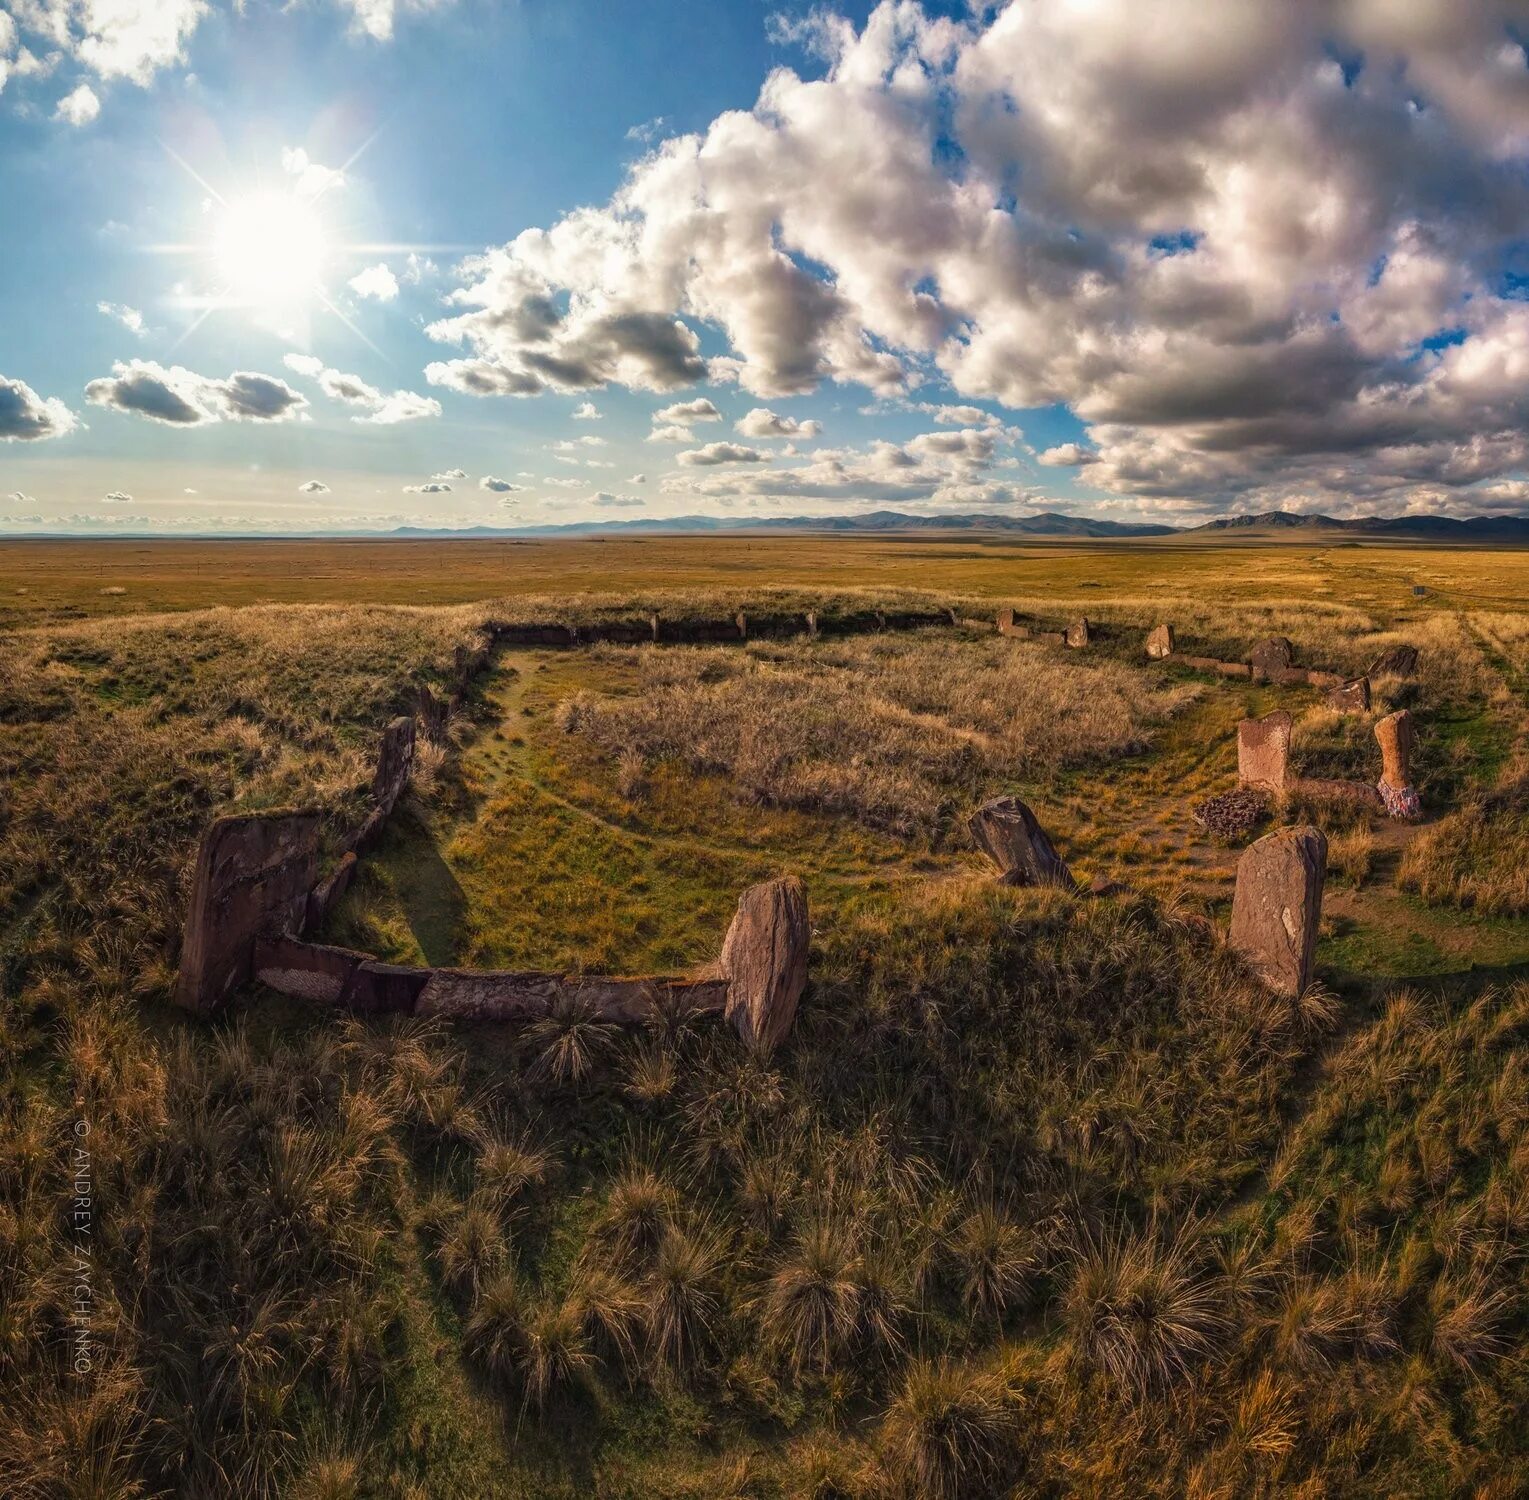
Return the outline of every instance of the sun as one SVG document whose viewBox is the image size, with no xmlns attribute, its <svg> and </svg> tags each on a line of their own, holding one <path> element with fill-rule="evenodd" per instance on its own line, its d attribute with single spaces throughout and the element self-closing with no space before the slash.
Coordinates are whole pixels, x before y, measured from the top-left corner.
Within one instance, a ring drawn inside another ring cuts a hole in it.
<svg viewBox="0 0 1529 1500">
<path fill-rule="evenodd" d="M 322 295 L 322 277 L 329 249 L 324 230 L 313 204 L 287 192 L 263 192 L 231 201 L 221 208 L 211 247 L 226 303 L 261 313 L 304 308 Z"/>
</svg>

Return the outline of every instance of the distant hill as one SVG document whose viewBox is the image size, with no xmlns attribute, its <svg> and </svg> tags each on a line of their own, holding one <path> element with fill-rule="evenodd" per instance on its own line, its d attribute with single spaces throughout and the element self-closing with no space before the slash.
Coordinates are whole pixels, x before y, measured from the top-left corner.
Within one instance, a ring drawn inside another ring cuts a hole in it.
<svg viewBox="0 0 1529 1500">
<path fill-rule="evenodd" d="M 837 534 L 880 534 L 935 531 L 996 532 L 1035 536 L 1114 537 L 1173 535 L 1178 528 L 1160 524 L 1133 524 L 1052 513 L 1023 516 L 976 514 L 925 516 L 883 510 L 863 514 L 758 519 L 703 516 L 586 522 L 518 528 L 475 527 L 448 531 L 415 527 L 399 527 L 390 536 L 512 536 L 535 537 L 601 534 L 663 534 L 738 531 L 793 532 L 829 532 Z"/>
<path fill-rule="evenodd" d="M 1341 519 L 1319 514 L 1304 515 L 1279 510 L 1252 515 L 1221 518 L 1191 529 L 1196 533 L 1242 531 L 1334 533 L 1354 537 L 1391 537 L 1395 538 L 1514 543 L 1529 543 L 1529 516 L 1479 516 L 1462 519 L 1427 515 L 1388 518 L 1376 517 Z"/>
</svg>

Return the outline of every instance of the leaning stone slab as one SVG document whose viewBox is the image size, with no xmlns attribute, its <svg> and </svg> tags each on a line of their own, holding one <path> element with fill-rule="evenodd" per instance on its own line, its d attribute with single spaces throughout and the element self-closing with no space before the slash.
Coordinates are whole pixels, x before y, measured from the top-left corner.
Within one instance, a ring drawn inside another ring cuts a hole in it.
<svg viewBox="0 0 1529 1500">
<path fill-rule="evenodd" d="M 810 925 L 805 887 L 795 876 L 760 883 L 743 892 L 722 948 L 718 969 L 727 984 L 726 1016 L 743 1039 L 769 1053 L 789 1034 L 807 979 Z"/>
<path fill-rule="evenodd" d="M 1370 666 L 1368 672 L 1369 677 L 1392 676 L 1409 679 L 1416 671 L 1419 658 L 1419 649 L 1406 643 L 1384 651 Z"/>
<path fill-rule="evenodd" d="M 278 992 L 315 1003 L 336 1006 L 343 1002 L 355 971 L 367 958 L 366 954 L 331 946 L 305 942 L 283 934 L 273 934 L 256 940 L 254 955 L 254 975 L 262 983 Z"/>
<path fill-rule="evenodd" d="M 1342 713 L 1368 713 L 1371 705 L 1371 688 L 1368 676 L 1362 676 L 1344 682 L 1334 687 L 1327 693 L 1325 701 L 1328 707 Z"/>
<path fill-rule="evenodd" d="M 1244 719 L 1238 726 L 1238 771 L 1240 784 L 1265 787 L 1277 792 L 1285 790 L 1289 774 L 1288 763 L 1293 720 L 1288 712 L 1280 710 L 1259 719 Z"/>
<path fill-rule="evenodd" d="M 1261 838 L 1244 851 L 1238 862 L 1229 942 L 1276 992 L 1293 997 L 1300 994 L 1310 982 L 1319 924 L 1327 854 L 1327 839 L 1317 828 L 1309 827 L 1278 831 Z"/>
<path fill-rule="evenodd" d="M 326 922 L 354 880 L 359 865 L 355 852 L 346 852 L 332 873 L 312 889 L 306 899 L 304 917 L 298 930 L 305 933 L 316 930 Z"/>
<path fill-rule="evenodd" d="M 1157 625 L 1148 635 L 1145 644 L 1145 650 L 1148 657 L 1154 660 L 1162 660 L 1172 655 L 1174 651 L 1174 639 L 1171 627 L 1167 623 Z"/>
<path fill-rule="evenodd" d="M 997 866 L 1003 883 L 1015 886 L 1055 885 L 1071 890 L 1076 888 L 1075 880 L 1028 805 L 1015 795 L 987 802 L 970 817 L 968 827 L 976 844 Z"/>
<path fill-rule="evenodd" d="M 1064 633 L 1065 644 L 1070 648 L 1079 649 L 1089 645 L 1091 637 L 1091 630 L 1090 623 L 1086 617 L 1081 616 L 1066 626 Z"/>
<path fill-rule="evenodd" d="M 191 1010 L 208 1011 L 222 1004 L 232 991 L 251 977 L 255 937 L 268 931 L 285 932 L 305 919 L 307 895 L 317 876 L 320 816 L 315 810 L 234 816 L 217 819 L 205 834 L 196 862 L 176 994 L 177 1003 Z"/>
<path fill-rule="evenodd" d="M 1294 648 L 1287 638 L 1275 636 L 1262 641 L 1253 648 L 1249 658 L 1249 664 L 1255 679 L 1269 676 L 1292 667 L 1294 663 Z"/>
<path fill-rule="evenodd" d="M 390 813 L 407 783 L 412 769 L 415 745 L 415 723 L 412 717 L 399 717 L 391 722 L 384 731 L 379 749 L 378 764 L 374 779 L 373 793 L 377 807 Z"/>
</svg>

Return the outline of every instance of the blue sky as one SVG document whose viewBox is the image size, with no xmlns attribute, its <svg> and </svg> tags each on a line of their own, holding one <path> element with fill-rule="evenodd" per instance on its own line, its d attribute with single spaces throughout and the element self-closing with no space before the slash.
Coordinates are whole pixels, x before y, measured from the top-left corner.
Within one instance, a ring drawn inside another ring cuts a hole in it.
<svg viewBox="0 0 1529 1500">
<path fill-rule="evenodd" d="M 630 6 L 579 0 L 247 0 L 0 1 L 0 531 L 199 531 L 527 524 L 647 515 L 1060 509 L 1181 520 L 1272 505 L 1337 511 L 1523 509 L 1526 304 L 1492 279 L 1522 249 L 1529 70 L 1504 6 L 1476 0 L 1438 10 L 1448 25 L 1388 30 L 1383 15 L 1321 26 L 1232 0 L 1210 17 L 1187 0 L 986 7 L 670 0 Z"/>
</svg>

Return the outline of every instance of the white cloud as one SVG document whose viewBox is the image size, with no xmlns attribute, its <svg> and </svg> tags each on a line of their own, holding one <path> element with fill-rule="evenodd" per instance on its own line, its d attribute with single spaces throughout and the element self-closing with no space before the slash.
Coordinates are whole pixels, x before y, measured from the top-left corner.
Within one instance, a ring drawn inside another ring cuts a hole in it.
<svg viewBox="0 0 1529 1500">
<path fill-rule="evenodd" d="M 1048 448 L 1038 454 L 1038 463 L 1050 467 L 1078 466 L 1090 462 L 1094 455 L 1080 443 L 1070 442 Z"/>
<path fill-rule="evenodd" d="M 659 116 L 631 127 L 625 133 L 627 139 L 648 145 L 660 135 L 666 124 L 666 117 Z"/>
<path fill-rule="evenodd" d="M 644 154 L 607 205 L 581 209 L 464 264 L 451 315 L 428 331 L 467 348 L 490 389 L 675 388 L 708 373 L 763 398 L 806 393 L 831 380 L 891 394 L 938 375 L 956 394 L 934 425 L 974 433 L 996 425 L 980 404 L 1069 407 L 1085 427 L 1089 483 L 1120 495 L 1217 507 L 1306 496 L 1406 505 L 1511 480 L 1529 466 L 1529 382 L 1506 376 L 1526 349 L 1525 307 L 1505 290 L 1500 270 L 1529 236 L 1529 81 L 1515 0 L 1353 0 L 1274 6 L 1263 0 L 1123 0 L 971 7 L 957 20 L 885 0 L 860 28 L 826 13 L 792 30 L 828 62 L 823 78 L 773 69 L 754 104 Z M 727 353 L 702 362 L 696 329 L 705 324 Z"/>
<path fill-rule="evenodd" d="M 99 116 L 101 108 L 100 99 L 88 84 L 81 83 L 57 102 L 54 117 L 76 127 L 82 127 L 92 122 Z"/>
<path fill-rule="evenodd" d="M 132 503 L 133 495 L 120 491 L 112 491 L 102 497 L 103 503 Z"/>
<path fill-rule="evenodd" d="M 299 195 L 315 199 L 334 189 L 343 187 L 346 181 L 344 170 L 328 167 L 312 159 L 304 148 L 285 148 L 281 158 L 283 169 L 294 178 L 294 187 Z"/>
<path fill-rule="evenodd" d="M 647 484 L 647 476 L 642 473 L 638 473 L 631 476 L 629 482 L 635 484 Z"/>
<path fill-rule="evenodd" d="M 821 424 L 815 420 L 800 421 L 792 417 L 778 414 L 768 408 L 754 408 L 735 424 L 735 430 L 745 436 L 757 439 L 780 438 L 784 437 L 808 439 L 816 439 L 821 433 Z"/>
<path fill-rule="evenodd" d="M 355 422 L 373 425 L 394 425 L 402 422 L 441 416 L 441 404 L 433 398 L 404 390 L 387 394 L 357 376 L 327 367 L 314 356 L 290 353 L 283 358 L 287 368 L 316 381 L 323 392 L 333 400 L 363 409 L 363 413 L 351 418 Z"/>
<path fill-rule="evenodd" d="M 404 486 L 404 493 L 423 494 L 452 493 L 452 484 L 443 482 L 431 481 L 421 484 Z"/>
<path fill-rule="evenodd" d="M 142 336 L 146 330 L 143 316 L 140 311 L 130 306 L 103 301 L 97 303 L 97 311 L 117 321 L 136 335 Z"/>
<path fill-rule="evenodd" d="M 523 491 L 525 487 L 491 475 L 484 475 L 478 482 L 478 487 L 485 491 L 502 494 L 514 493 Z"/>
<path fill-rule="evenodd" d="M 340 4 L 353 14 L 353 30 L 377 41 L 388 41 L 393 37 L 396 18 L 399 12 L 404 10 L 425 11 L 449 4 L 451 0 L 339 0 Z"/>
<path fill-rule="evenodd" d="M 179 366 L 165 367 L 154 361 L 134 360 L 114 364 L 112 376 L 90 381 L 85 391 L 88 402 L 173 426 L 192 427 L 226 420 L 268 422 L 289 420 L 303 416 L 309 402 L 280 378 L 252 372 L 236 372 L 225 378 L 208 378 Z"/>
<path fill-rule="evenodd" d="M 684 444 L 694 441 L 696 435 L 690 428 L 678 425 L 668 425 L 654 428 L 647 436 L 645 441 L 652 443 Z"/>
<path fill-rule="evenodd" d="M 43 398 L 24 382 L 0 376 L 0 441 L 39 441 L 62 436 L 74 430 L 79 424 L 74 414 L 58 398 Z"/>
<path fill-rule="evenodd" d="M 711 466 L 736 463 L 757 463 L 766 461 L 766 455 L 756 449 L 727 442 L 713 442 L 696 449 L 683 451 L 676 455 L 678 463 L 688 466 Z"/>
<path fill-rule="evenodd" d="M 602 420 L 602 414 L 591 401 L 584 401 L 576 408 L 571 415 L 572 420 L 587 421 Z"/>
<path fill-rule="evenodd" d="M 9 501 L 25 504 L 36 504 L 35 497 L 30 496 L 18 491 L 14 491 L 9 493 L 6 497 Z"/>
<path fill-rule="evenodd" d="M 299 493 L 308 494 L 321 494 L 330 493 L 331 487 L 320 480 L 312 479 L 298 486 Z"/>
<path fill-rule="evenodd" d="M 549 445 L 549 449 L 555 452 L 569 453 L 581 448 L 597 448 L 606 446 L 606 440 L 596 435 L 586 434 L 573 439 L 560 439 Z"/>
<path fill-rule="evenodd" d="M 435 480 L 443 480 L 447 481 L 465 479 L 467 476 L 466 471 L 460 468 L 454 468 L 432 474 L 431 478 Z"/>
<path fill-rule="evenodd" d="M 633 508 L 643 506 L 646 502 L 640 497 L 600 491 L 593 494 L 589 497 L 588 503 L 593 506 L 603 508 Z"/>
<path fill-rule="evenodd" d="M 399 282 L 392 270 L 383 262 L 363 270 L 349 280 L 348 285 L 358 296 L 384 302 L 395 300 L 399 294 Z"/>
<path fill-rule="evenodd" d="M 652 419 L 656 428 L 669 424 L 689 426 L 699 422 L 722 421 L 722 414 L 711 400 L 703 397 L 684 402 L 674 403 L 655 412 Z"/>
</svg>

